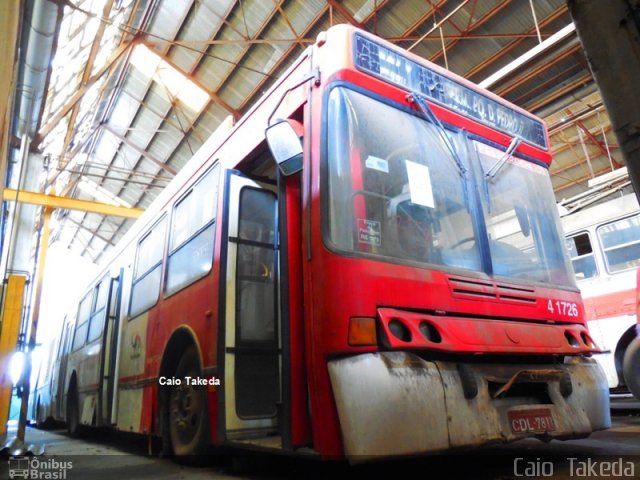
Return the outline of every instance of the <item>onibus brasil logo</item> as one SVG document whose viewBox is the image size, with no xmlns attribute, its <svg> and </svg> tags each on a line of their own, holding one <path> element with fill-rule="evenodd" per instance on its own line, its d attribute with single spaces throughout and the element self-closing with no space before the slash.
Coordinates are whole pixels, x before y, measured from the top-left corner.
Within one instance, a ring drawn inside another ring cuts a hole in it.
<svg viewBox="0 0 640 480">
<path fill-rule="evenodd" d="M 9 466 L 9 478 L 14 479 L 18 478 L 44 480 L 63 480 L 67 479 L 67 471 L 73 468 L 71 461 L 61 461 L 54 459 L 48 459 L 44 460 L 33 457 L 15 457 L 8 460 Z"/>
</svg>

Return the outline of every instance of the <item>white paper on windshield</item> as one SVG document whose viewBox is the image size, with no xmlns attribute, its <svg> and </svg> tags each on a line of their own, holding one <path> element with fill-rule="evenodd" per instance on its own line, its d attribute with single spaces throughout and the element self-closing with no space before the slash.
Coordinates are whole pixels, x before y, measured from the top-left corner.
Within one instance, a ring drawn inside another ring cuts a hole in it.
<svg viewBox="0 0 640 480">
<path fill-rule="evenodd" d="M 409 185 L 410 195 L 410 199 L 413 204 L 421 205 L 426 207 L 435 208 L 435 204 L 430 177 L 429 169 L 427 166 L 407 160 L 405 160 Z"/>
</svg>

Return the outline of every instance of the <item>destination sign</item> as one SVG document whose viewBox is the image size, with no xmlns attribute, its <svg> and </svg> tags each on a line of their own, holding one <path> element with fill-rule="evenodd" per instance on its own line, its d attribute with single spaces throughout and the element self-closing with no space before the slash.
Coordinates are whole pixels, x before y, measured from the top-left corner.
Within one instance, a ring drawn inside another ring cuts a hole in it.
<svg viewBox="0 0 640 480">
<path fill-rule="evenodd" d="M 374 75 L 412 91 L 420 93 L 428 99 L 462 115 L 473 119 L 485 125 L 513 136 L 519 136 L 524 141 L 546 150 L 547 146 L 544 123 L 493 99 L 412 60 L 394 51 L 372 41 L 356 33 L 355 38 L 355 64 L 358 69 Z"/>
</svg>

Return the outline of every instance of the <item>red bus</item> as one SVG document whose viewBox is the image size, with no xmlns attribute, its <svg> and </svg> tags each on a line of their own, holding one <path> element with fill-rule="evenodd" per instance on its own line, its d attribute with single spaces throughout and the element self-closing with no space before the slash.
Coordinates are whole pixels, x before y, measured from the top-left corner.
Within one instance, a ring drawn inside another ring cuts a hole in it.
<svg viewBox="0 0 640 480">
<path fill-rule="evenodd" d="M 457 76 L 368 33 L 345 25 L 325 31 L 231 130 L 208 141 L 116 247 L 79 304 L 72 340 L 62 340 L 54 376 L 60 376 L 57 413 L 74 432 L 82 425 L 101 425 L 159 436 L 176 456 L 202 453 L 207 446 L 228 444 L 359 460 L 437 451 L 526 438 L 576 438 L 610 426 L 607 381 L 591 355 L 598 351 L 587 331 L 583 306 L 562 235 L 548 170 L 551 159 L 546 126 L 540 119 Z"/>
</svg>

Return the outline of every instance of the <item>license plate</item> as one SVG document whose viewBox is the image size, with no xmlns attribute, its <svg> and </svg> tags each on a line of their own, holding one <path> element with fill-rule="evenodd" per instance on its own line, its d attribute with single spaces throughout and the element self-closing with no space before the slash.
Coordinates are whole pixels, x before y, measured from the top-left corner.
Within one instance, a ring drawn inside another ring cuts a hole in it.
<svg viewBox="0 0 640 480">
<path fill-rule="evenodd" d="M 555 424 L 550 409 L 513 410 L 508 412 L 508 417 L 511 428 L 514 433 L 543 433 L 555 431 Z"/>
</svg>

